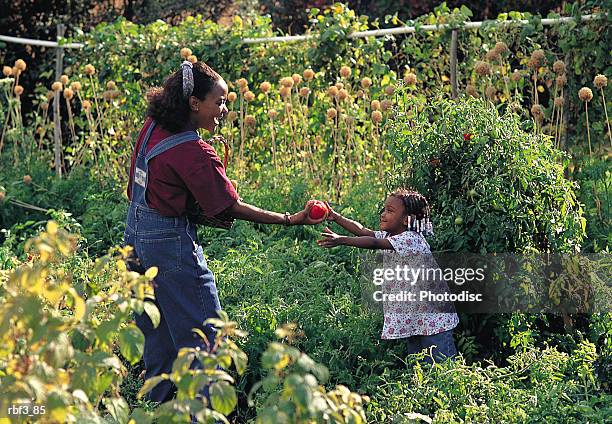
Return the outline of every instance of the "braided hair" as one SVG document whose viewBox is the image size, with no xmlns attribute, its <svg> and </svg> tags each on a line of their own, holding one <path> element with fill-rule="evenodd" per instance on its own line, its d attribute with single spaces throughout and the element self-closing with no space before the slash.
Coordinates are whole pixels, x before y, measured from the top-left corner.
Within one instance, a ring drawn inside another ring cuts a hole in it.
<svg viewBox="0 0 612 424">
<path fill-rule="evenodd" d="M 408 230 L 418 232 L 425 236 L 426 235 L 433 235 L 433 226 L 431 220 L 430 208 L 426 197 L 414 190 L 403 188 L 399 188 L 389 195 L 401 200 L 405 208 L 405 212 L 409 217 Z"/>
</svg>

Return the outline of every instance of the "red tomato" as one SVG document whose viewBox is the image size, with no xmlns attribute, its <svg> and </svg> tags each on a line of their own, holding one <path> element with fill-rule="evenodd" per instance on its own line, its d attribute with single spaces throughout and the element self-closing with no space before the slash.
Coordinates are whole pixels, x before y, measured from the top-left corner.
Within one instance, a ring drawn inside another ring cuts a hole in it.
<svg viewBox="0 0 612 424">
<path fill-rule="evenodd" d="M 329 213 L 327 206 L 321 201 L 316 200 L 313 204 L 309 212 L 309 217 L 316 220 L 322 218 L 327 215 L 328 211 Z"/>
</svg>

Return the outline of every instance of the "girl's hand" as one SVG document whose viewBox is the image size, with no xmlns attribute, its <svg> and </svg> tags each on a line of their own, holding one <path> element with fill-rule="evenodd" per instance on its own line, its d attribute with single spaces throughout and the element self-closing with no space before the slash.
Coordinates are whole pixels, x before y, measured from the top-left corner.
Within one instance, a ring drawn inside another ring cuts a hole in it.
<svg viewBox="0 0 612 424">
<path fill-rule="evenodd" d="M 316 200 L 310 200 L 305 204 L 305 208 L 301 211 L 294 214 L 290 216 L 290 221 L 291 225 L 315 225 L 320 223 L 325 220 L 325 216 L 318 219 L 314 219 L 309 216 L 310 209 Z"/>
<path fill-rule="evenodd" d="M 335 233 L 327 227 L 325 227 L 325 231 L 320 234 L 325 238 L 321 240 L 317 240 L 317 244 L 322 247 L 329 248 L 341 245 L 342 236 Z"/>
<path fill-rule="evenodd" d="M 336 220 L 340 215 L 335 211 L 333 209 L 329 203 L 330 202 L 325 201 L 325 205 L 327 206 L 329 213 L 328 211 L 327 217 L 327 221 L 335 222 Z"/>
</svg>

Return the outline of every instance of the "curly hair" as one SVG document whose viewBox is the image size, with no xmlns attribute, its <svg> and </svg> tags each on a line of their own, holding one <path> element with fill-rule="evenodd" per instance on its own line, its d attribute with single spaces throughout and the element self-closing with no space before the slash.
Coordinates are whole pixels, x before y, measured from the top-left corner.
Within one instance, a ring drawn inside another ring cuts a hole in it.
<svg viewBox="0 0 612 424">
<path fill-rule="evenodd" d="M 148 106 L 147 115 L 168 131 L 174 133 L 182 131 L 185 126 L 188 122 L 190 113 L 190 108 L 188 100 L 183 95 L 183 73 L 181 68 L 167 77 L 164 82 L 162 87 L 156 87 L 151 89 L 147 94 Z M 204 62 L 195 62 L 192 69 L 193 73 L 194 84 L 193 95 L 202 101 L 215 85 L 222 77 Z"/>
<path fill-rule="evenodd" d="M 426 197 L 414 190 L 403 188 L 399 188 L 389 195 L 401 200 L 405 208 L 405 213 L 410 216 L 409 230 L 421 232 L 431 232 L 431 219 L 430 208 Z"/>
</svg>

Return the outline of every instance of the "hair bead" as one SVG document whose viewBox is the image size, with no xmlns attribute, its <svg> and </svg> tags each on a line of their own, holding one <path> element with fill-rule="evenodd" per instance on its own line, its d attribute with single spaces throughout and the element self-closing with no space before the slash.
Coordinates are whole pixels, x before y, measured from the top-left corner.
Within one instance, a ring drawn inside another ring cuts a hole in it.
<svg viewBox="0 0 612 424">
<path fill-rule="evenodd" d="M 414 190 L 410 189 L 401 188 L 394 191 L 391 195 L 400 199 L 403 203 L 408 215 L 408 230 L 418 232 L 425 236 L 426 235 L 433 235 L 433 225 L 431 221 L 431 211 L 426 197 Z"/>
</svg>

